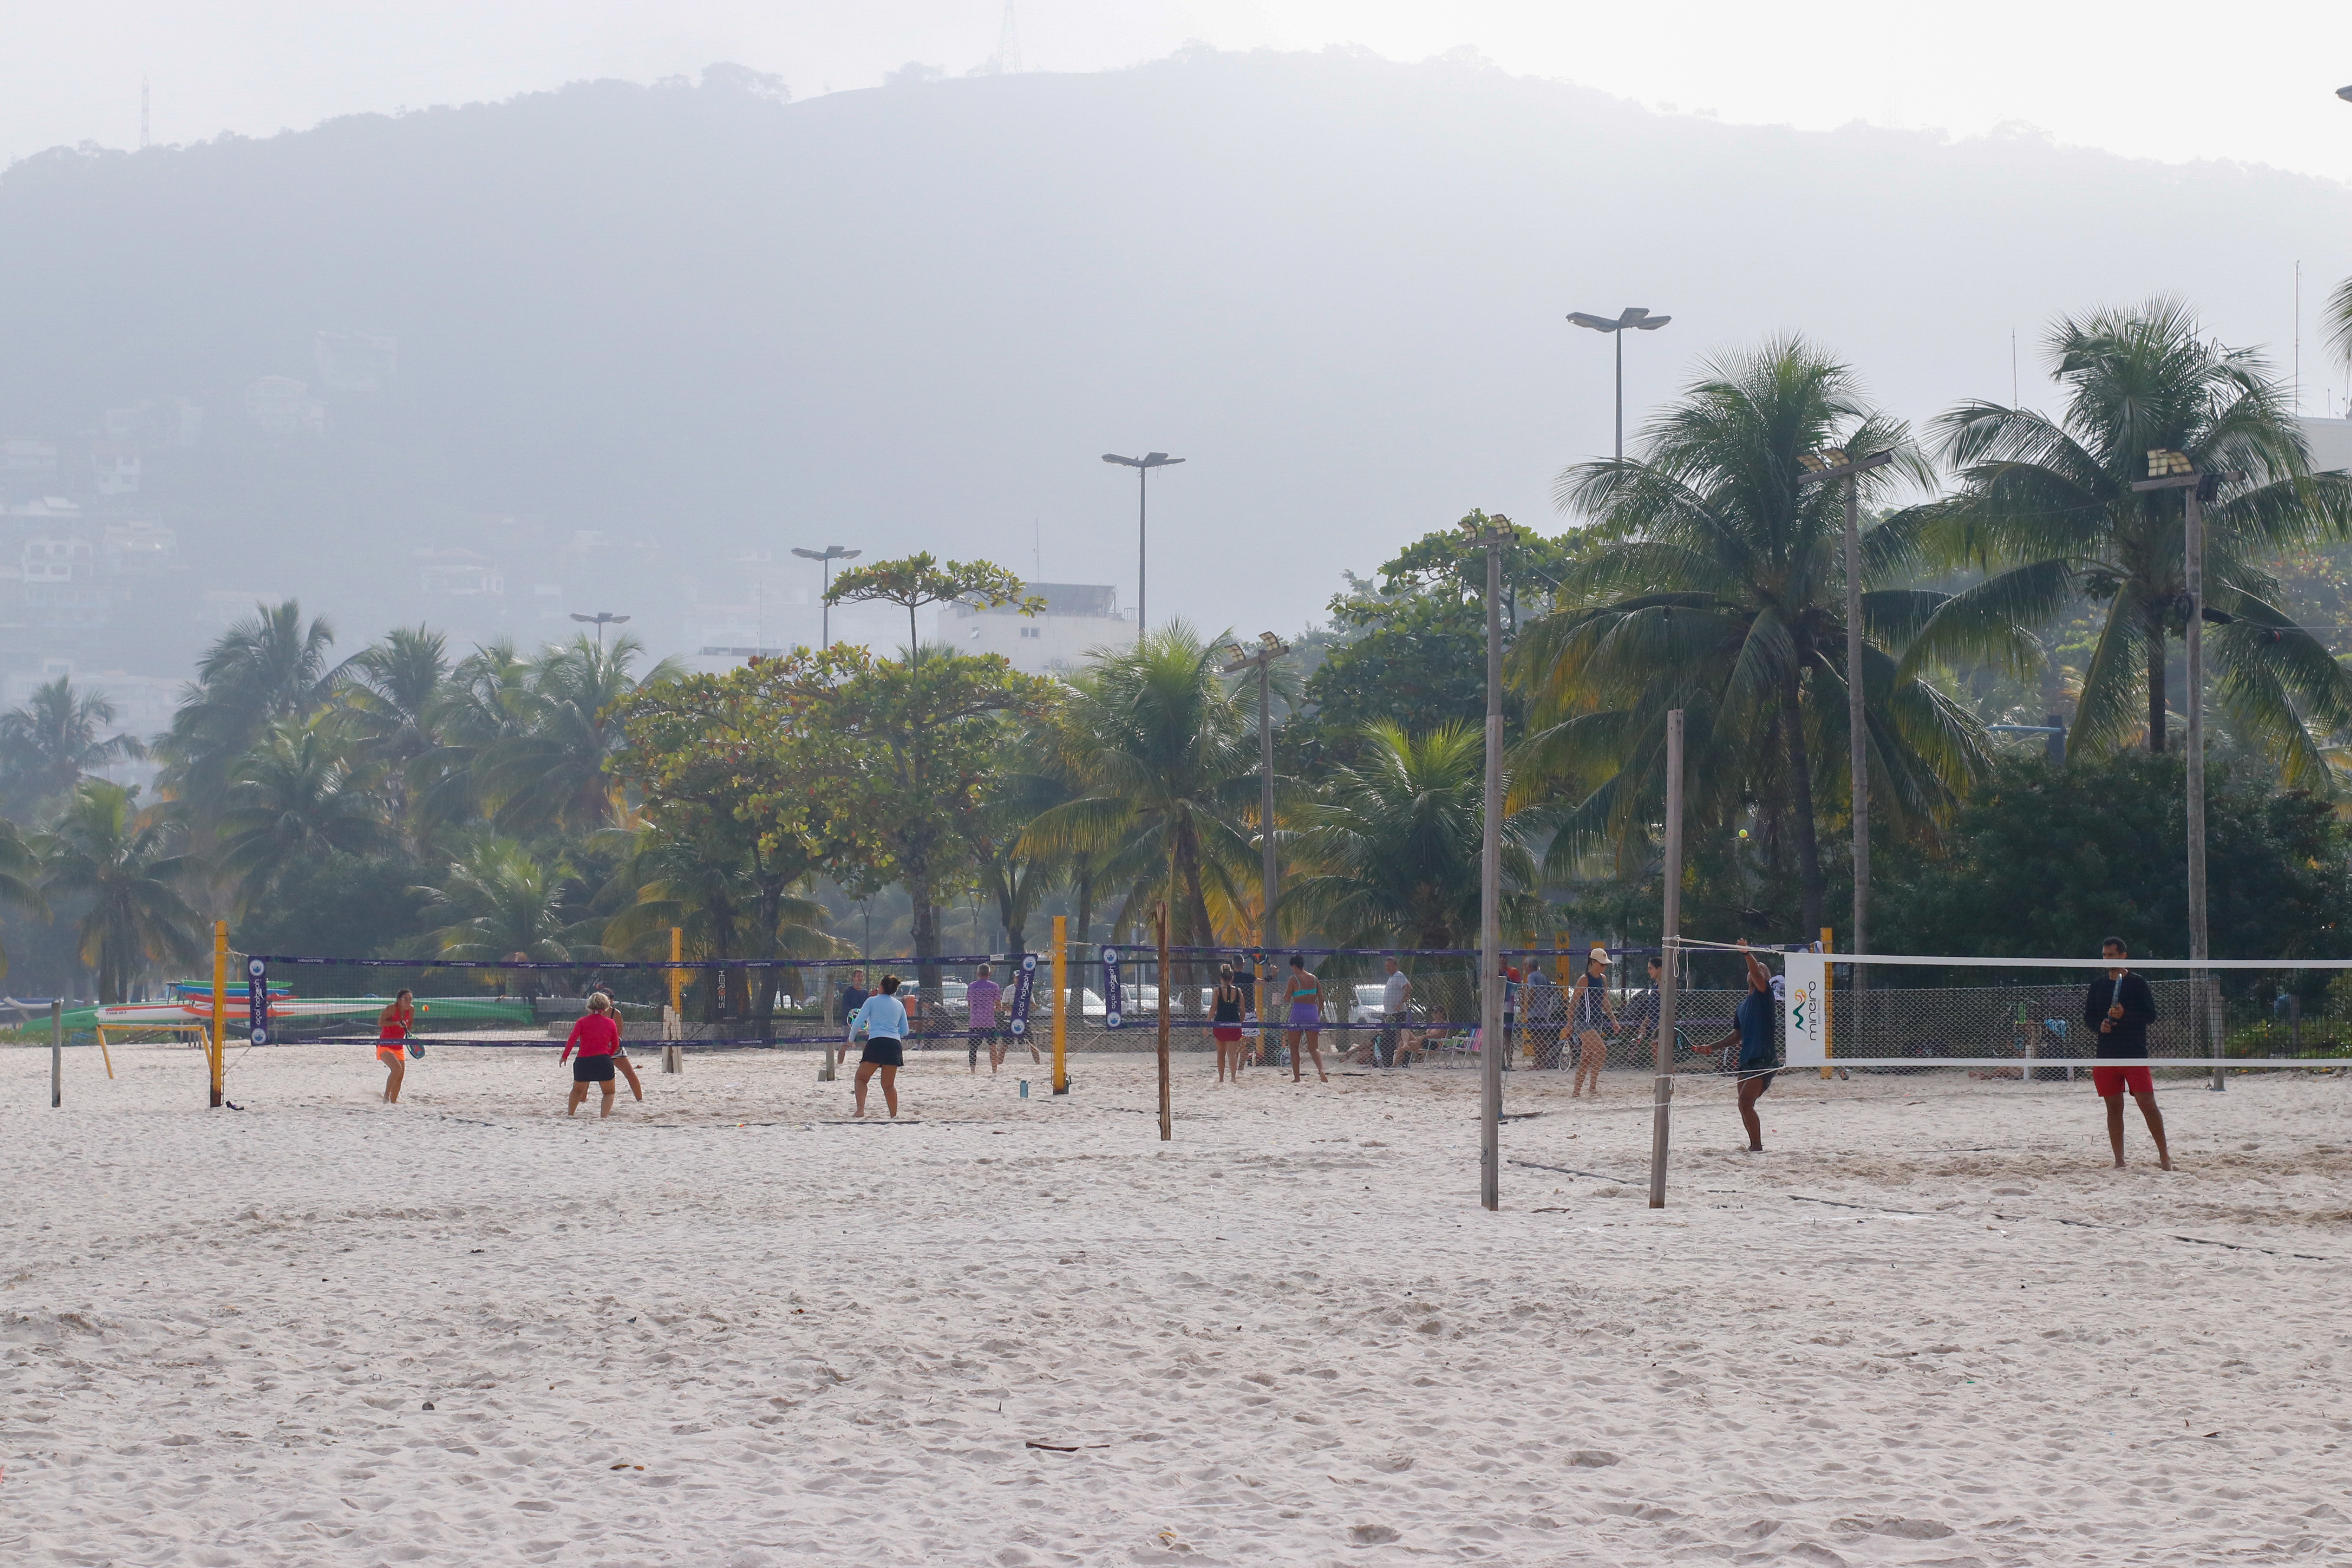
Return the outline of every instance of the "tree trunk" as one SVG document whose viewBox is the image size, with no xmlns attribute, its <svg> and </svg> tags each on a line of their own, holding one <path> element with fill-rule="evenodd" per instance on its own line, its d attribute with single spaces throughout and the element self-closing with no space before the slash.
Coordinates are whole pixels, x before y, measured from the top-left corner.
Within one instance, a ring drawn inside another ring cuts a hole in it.
<svg viewBox="0 0 2352 1568">
<path fill-rule="evenodd" d="M 2148 662 L 2148 703 L 2147 746 L 2150 752 L 2160 753 L 2165 750 L 2167 710 L 2167 641 L 2161 620 L 2155 622 Z"/>
<path fill-rule="evenodd" d="M 917 962 L 918 1013 L 928 1020 L 940 1005 L 941 991 L 941 972 L 936 961 L 940 952 L 937 913 L 928 862 L 919 856 L 906 864 L 906 881 L 910 900 L 910 931 Z"/>
<path fill-rule="evenodd" d="M 1804 941 L 1817 936 L 1821 928 L 1824 889 L 1815 827 L 1812 794 L 1801 717 L 1798 668 L 1791 667 L 1781 683 L 1781 726 L 1786 735 L 1790 773 L 1791 815 L 1794 819 L 1801 882 Z"/>
<path fill-rule="evenodd" d="M 777 928 L 783 885 L 763 877 L 758 884 L 755 909 L 758 924 L 751 945 L 753 956 L 772 961 L 777 952 Z M 776 974 L 772 967 L 751 971 L 751 977 L 758 988 L 750 1012 L 756 1034 L 764 1040 L 772 1037 Z"/>
</svg>

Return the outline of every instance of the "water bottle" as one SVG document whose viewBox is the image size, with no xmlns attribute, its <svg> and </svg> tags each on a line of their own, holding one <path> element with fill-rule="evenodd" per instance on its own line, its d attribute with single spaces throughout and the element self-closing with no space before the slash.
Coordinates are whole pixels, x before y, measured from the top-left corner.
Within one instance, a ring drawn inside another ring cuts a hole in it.
<svg viewBox="0 0 2352 1568">
<path fill-rule="evenodd" d="M 1019 1083 L 1019 1098 L 1025 1100 L 1030 1099 L 1030 1080 L 1021 1079 Z"/>
</svg>

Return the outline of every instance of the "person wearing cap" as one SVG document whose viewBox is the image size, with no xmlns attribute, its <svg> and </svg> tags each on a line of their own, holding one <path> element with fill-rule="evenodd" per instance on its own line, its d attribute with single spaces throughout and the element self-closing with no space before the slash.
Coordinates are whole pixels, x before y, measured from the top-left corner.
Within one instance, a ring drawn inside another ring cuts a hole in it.
<svg viewBox="0 0 2352 1568">
<path fill-rule="evenodd" d="M 1606 1051 L 1604 1027 L 1613 1029 L 1618 1022 L 1607 992 L 1607 971 L 1613 962 L 1603 946 L 1595 943 L 1590 951 L 1585 972 L 1578 977 L 1570 997 L 1570 1015 L 1577 1046 L 1577 1065 L 1570 1098 L 1580 1097 L 1589 1073 L 1592 1096 L 1597 1099 Z"/>
</svg>

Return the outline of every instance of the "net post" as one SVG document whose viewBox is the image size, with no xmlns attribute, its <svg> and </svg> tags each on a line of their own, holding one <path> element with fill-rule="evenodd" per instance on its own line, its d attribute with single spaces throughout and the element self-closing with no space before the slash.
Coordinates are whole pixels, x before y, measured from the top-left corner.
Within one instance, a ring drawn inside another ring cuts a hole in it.
<svg viewBox="0 0 2352 1568">
<path fill-rule="evenodd" d="M 52 998 L 50 1010 L 51 1041 L 51 1105 L 53 1109 L 61 1109 L 62 1065 L 62 998 Z"/>
<path fill-rule="evenodd" d="M 1683 849 L 1684 710 L 1674 710 L 1667 714 L 1666 813 L 1662 936 L 1662 957 L 1654 1049 L 1653 1142 L 1648 1204 L 1653 1209 L 1664 1207 L 1674 1071 L 1674 1045 L 1676 1028 L 1676 975 Z"/>
<path fill-rule="evenodd" d="M 1831 1081 L 1832 1070 L 1826 1058 L 1833 1054 L 1833 965 L 1824 965 L 1823 1022 L 1824 1063 L 1819 1070 L 1822 1081 Z M 1820 928 L 1821 948 L 1824 954 L 1833 952 L 1833 927 L 1824 926 Z"/>
<path fill-rule="evenodd" d="M 682 1074 L 682 1027 L 677 1008 L 674 1005 L 665 1005 L 662 1015 L 663 1060 L 662 1071 L 667 1075 Z"/>
<path fill-rule="evenodd" d="M 228 929 L 226 921 L 215 921 L 215 927 L 211 1023 L 209 1044 L 209 1106 L 219 1109 L 223 1099 L 223 1069 L 226 1020 L 225 993 L 228 953 Z"/>
<path fill-rule="evenodd" d="M 1052 1031 L 1052 1091 L 1055 1096 L 1066 1095 L 1069 1088 L 1066 1068 L 1066 1017 L 1068 1006 L 1067 965 L 1067 916 L 1053 916 L 1053 972 L 1054 1003 Z"/>
<path fill-rule="evenodd" d="M 1171 994 L 1168 910 L 1165 900 L 1156 900 L 1151 915 L 1156 930 L 1158 946 L 1157 1069 L 1158 1073 L 1160 1135 L 1162 1142 L 1172 1140 L 1172 1119 L 1171 1099 L 1170 1029 L 1171 1024 L 1170 1005 Z"/>
</svg>

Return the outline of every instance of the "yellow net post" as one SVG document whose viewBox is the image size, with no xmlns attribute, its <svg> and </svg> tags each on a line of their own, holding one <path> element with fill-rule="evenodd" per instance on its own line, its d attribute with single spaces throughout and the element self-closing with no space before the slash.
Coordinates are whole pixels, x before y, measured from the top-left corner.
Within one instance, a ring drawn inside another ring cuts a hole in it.
<svg viewBox="0 0 2352 1568">
<path fill-rule="evenodd" d="M 682 968 L 672 967 L 668 975 L 668 983 L 671 1010 L 682 1017 L 682 988 L 684 977 Z M 682 929 L 674 927 L 670 931 L 670 959 L 673 965 L 678 965 L 682 960 Z"/>
<path fill-rule="evenodd" d="M 1066 1068 L 1067 959 L 1067 916 L 1055 916 L 1053 920 L 1053 952 L 1052 955 L 1053 1003 L 1052 1043 L 1053 1059 L 1053 1092 L 1059 1096 L 1069 1092 Z"/>
<path fill-rule="evenodd" d="M 226 989 L 228 963 L 228 929 L 226 921 L 215 921 L 212 992 L 212 1013 L 209 1046 L 209 1106 L 218 1108 L 222 1105 L 226 1018 Z"/>
<path fill-rule="evenodd" d="M 1833 1004 L 1832 995 L 1834 965 L 1823 964 L 1822 1010 L 1822 1041 L 1825 1058 L 1833 1054 Z M 1821 929 L 1821 949 L 1826 954 L 1833 952 L 1833 928 L 1825 926 Z M 1825 1063 L 1820 1070 L 1821 1080 L 1829 1081 L 1832 1077 L 1832 1068 Z"/>
<path fill-rule="evenodd" d="M 682 1026 L 681 996 L 682 972 L 675 967 L 668 972 L 669 1001 L 663 1022 L 663 1072 L 673 1075 L 682 1073 Z M 675 966 L 682 958 L 682 930 L 675 927 L 670 930 L 670 958 Z"/>
</svg>

